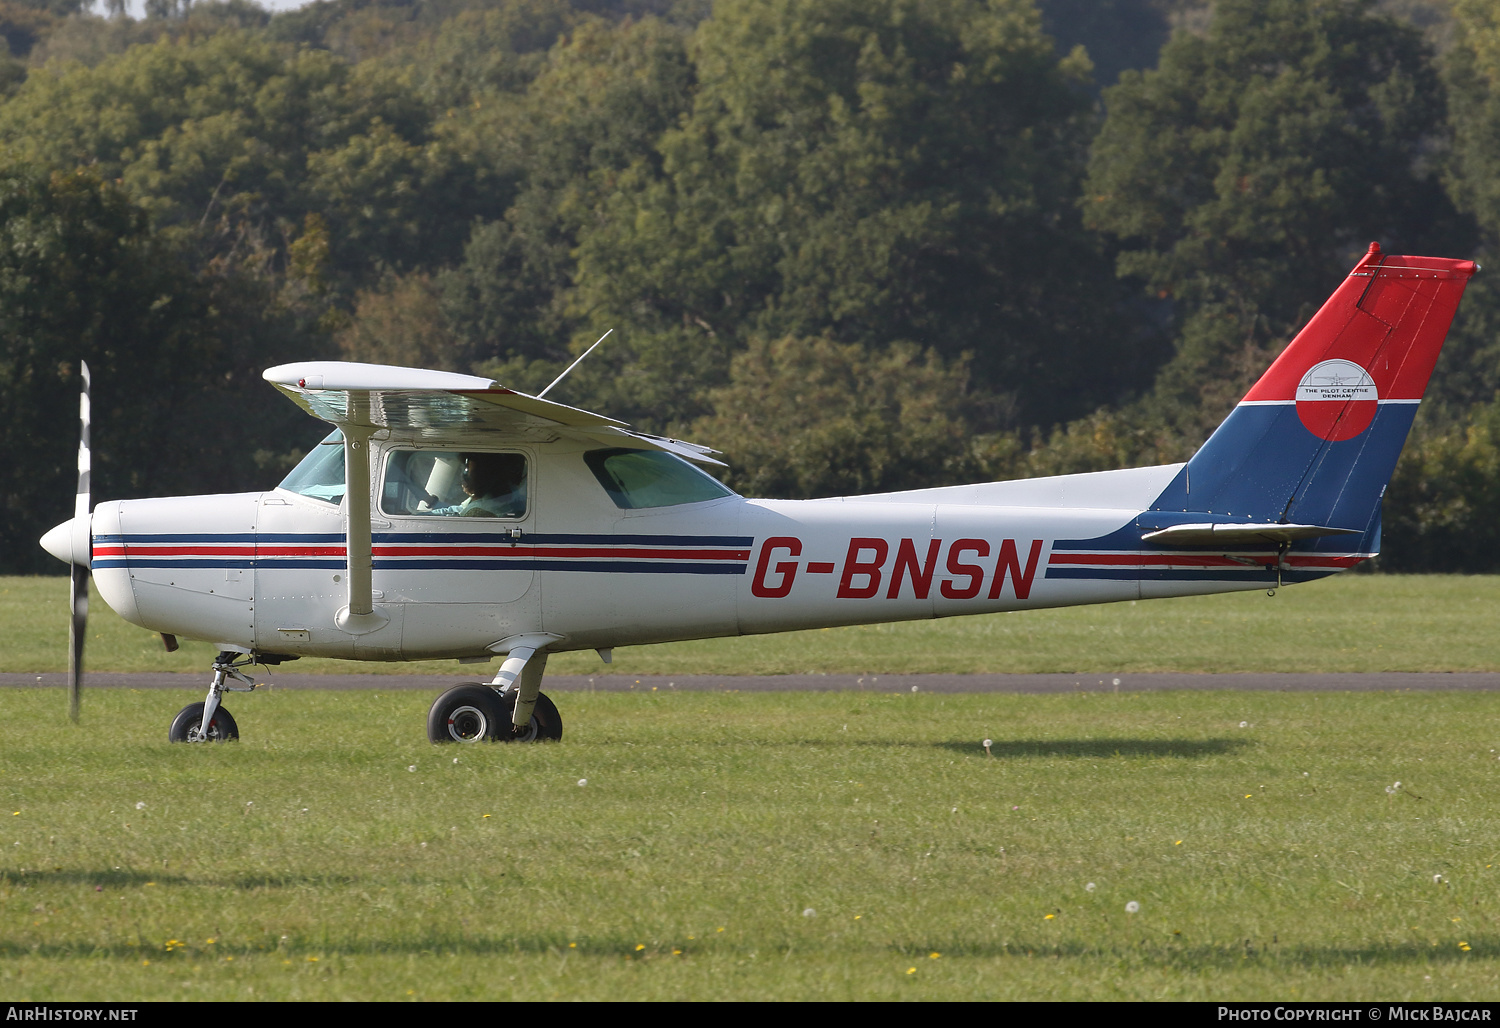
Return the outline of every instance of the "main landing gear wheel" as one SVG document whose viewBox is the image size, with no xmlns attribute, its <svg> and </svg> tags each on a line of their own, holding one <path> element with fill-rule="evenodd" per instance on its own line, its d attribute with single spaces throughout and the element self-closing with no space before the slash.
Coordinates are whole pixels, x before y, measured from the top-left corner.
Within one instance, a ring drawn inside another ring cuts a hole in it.
<svg viewBox="0 0 1500 1028">
<path fill-rule="evenodd" d="M 174 718 L 169 730 L 169 742 L 220 742 L 238 740 L 239 736 L 237 725 L 231 714 L 223 706 L 219 706 L 209 724 L 208 734 L 205 738 L 200 731 L 205 707 L 204 701 L 185 706 Z"/>
<path fill-rule="evenodd" d="M 539 692 L 528 727 L 524 732 L 510 735 L 510 740 L 522 742 L 541 741 L 556 741 L 562 738 L 562 725 L 560 715 L 556 706 L 545 694 Z M 504 723 L 507 730 L 513 729 L 512 721 L 517 694 L 513 689 L 498 696 L 504 710 Z"/>
<path fill-rule="evenodd" d="M 429 740 L 434 743 L 493 741 L 510 742 L 558 740 L 562 734 L 561 718 L 554 703 L 543 694 L 539 695 L 527 731 L 518 734 L 512 733 L 512 719 L 516 697 L 514 690 L 502 694 L 489 686 L 469 684 L 455 687 L 441 694 L 430 708 L 427 725 Z"/>
</svg>

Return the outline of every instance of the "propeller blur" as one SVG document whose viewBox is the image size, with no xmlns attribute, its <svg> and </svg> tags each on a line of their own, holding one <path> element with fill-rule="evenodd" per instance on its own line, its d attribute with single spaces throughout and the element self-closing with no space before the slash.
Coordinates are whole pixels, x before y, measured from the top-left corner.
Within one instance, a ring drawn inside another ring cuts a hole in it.
<svg viewBox="0 0 1500 1028">
<path fill-rule="evenodd" d="M 540 687 L 549 653 L 593 648 L 608 662 L 614 646 L 1275 587 L 1336 574 L 1378 553 L 1383 495 L 1465 286 L 1477 267 L 1470 261 L 1386 255 L 1375 244 L 1197 453 L 1185 464 L 808 501 L 745 499 L 699 468 L 719 464 L 708 447 L 633 431 L 619 422 L 469 375 L 352 363 L 314 362 L 272 367 L 263 377 L 334 431 L 275 488 L 265 492 L 105 502 L 88 512 L 87 386 L 77 512 L 43 537 L 45 548 L 74 567 L 74 682 L 79 678 L 89 567 L 103 599 L 127 621 L 159 633 L 214 641 L 220 650 L 205 701 L 180 711 L 168 734 L 179 742 L 237 738 L 237 724 L 220 703 L 223 692 L 255 688 L 242 668 L 310 655 L 380 661 L 448 658 L 477 663 L 505 657 L 493 679 L 448 690 L 434 702 L 427 723 L 432 741 L 560 739 L 561 718 Z"/>
</svg>

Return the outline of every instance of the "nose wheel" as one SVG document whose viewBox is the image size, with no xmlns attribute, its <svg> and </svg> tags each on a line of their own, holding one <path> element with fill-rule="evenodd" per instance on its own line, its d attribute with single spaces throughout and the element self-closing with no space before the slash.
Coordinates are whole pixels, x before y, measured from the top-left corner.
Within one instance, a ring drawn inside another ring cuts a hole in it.
<svg viewBox="0 0 1500 1028">
<path fill-rule="evenodd" d="M 187 705 L 176 715 L 169 729 L 169 742 L 220 742 L 237 740 L 239 735 L 236 721 L 226 708 L 220 705 L 210 718 L 206 735 L 202 726 L 205 704 L 201 702 Z"/>
</svg>

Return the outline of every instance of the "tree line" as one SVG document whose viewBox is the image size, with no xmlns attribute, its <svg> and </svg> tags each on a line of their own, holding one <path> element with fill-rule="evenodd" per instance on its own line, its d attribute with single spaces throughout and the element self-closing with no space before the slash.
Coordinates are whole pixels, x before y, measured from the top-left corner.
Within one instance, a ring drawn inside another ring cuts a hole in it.
<svg viewBox="0 0 1500 1028">
<path fill-rule="evenodd" d="M 737 490 L 797 498 L 1185 460 L 1374 239 L 1389 251 L 1485 259 L 1500 239 L 1500 16 L 1487 0 L 526 0 L 324 0 L 275 16 L 245 0 L 148 0 L 144 19 L 81 0 L 0 0 L 0 269 L 1 570 L 55 571 L 34 540 L 71 510 L 78 360 L 93 369 L 96 498 L 268 488 L 320 432 L 259 380 L 262 368 L 291 359 L 345 358 L 482 373 L 536 391 L 609 327 L 616 335 L 559 387 L 558 399 L 725 450 Z M 1500 288 L 1476 277 L 1386 501 L 1385 567 L 1404 570 L 1500 571 Z"/>
</svg>

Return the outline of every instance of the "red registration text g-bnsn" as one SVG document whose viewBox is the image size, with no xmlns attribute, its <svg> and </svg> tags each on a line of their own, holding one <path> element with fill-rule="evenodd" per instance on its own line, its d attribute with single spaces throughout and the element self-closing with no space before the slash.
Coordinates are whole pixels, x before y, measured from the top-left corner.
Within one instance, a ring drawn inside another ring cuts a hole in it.
<svg viewBox="0 0 1500 1028">
<path fill-rule="evenodd" d="M 904 594 L 925 601 L 935 583 L 942 599 L 969 600 L 984 595 L 990 600 L 999 599 L 1008 581 L 1017 599 L 1029 598 L 1044 545 L 1041 539 L 1030 540 L 1023 560 L 1016 539 L 1001 539 L 996 546 L 986 539 L 960 538 L 948 545 L 945 559 L 938 558 L 945 542 L 940 539 L 926 539 L 923 553 L 912 538 L 899 539 L 893 548 L 891 541 L 877 537 L 851 537 L 839 571 L 836 596 L 840 599 L 872 599 L 884 593 L 885 599 L 896 600 Z M 762 545 L 751 583 L 752 596 L 779 599 L 789 595 L 801 566 L 802 541 L 794 536 L 769 537 Z M 826 574 L 835 571 L 836 563 L 813 561 L 806 565 L 807 574 Z M 894 549 L 894 566 L 887 570 Z M 947 576 L 935 574 L 941 568 Z"/>
</svg>

